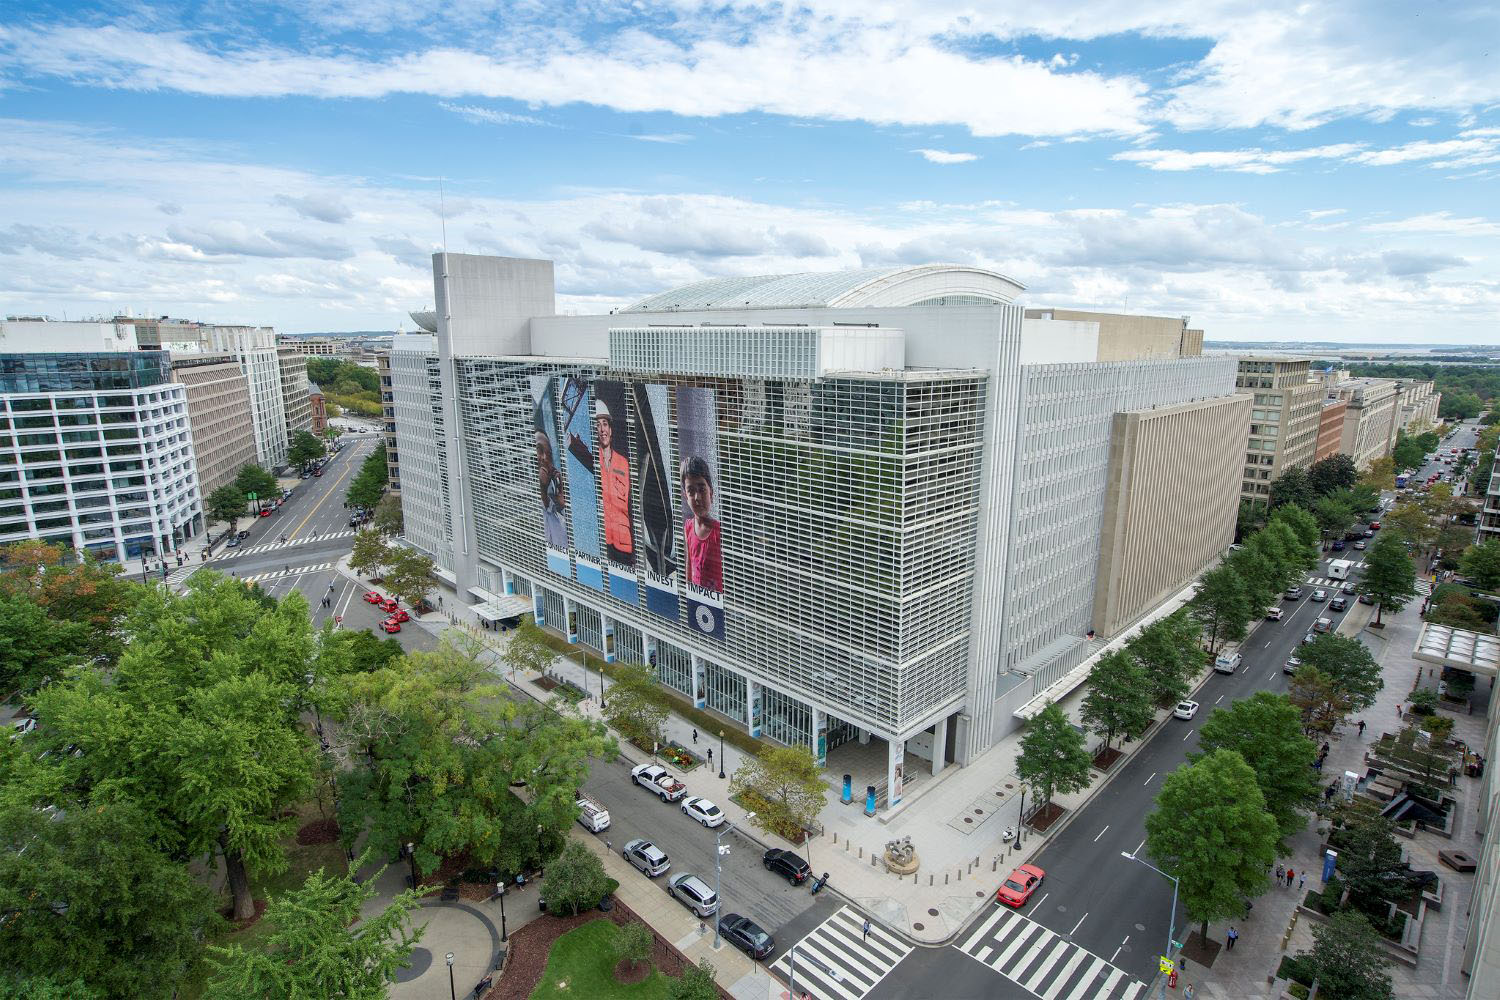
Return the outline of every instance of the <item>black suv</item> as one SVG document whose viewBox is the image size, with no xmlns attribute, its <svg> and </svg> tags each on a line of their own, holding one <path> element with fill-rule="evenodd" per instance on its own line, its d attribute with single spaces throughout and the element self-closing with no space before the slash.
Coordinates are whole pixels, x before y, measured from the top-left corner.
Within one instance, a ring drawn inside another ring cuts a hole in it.
<svg viewBox="0 0 1500 1000">
<path fill-rule="evenodd" d="M 772 848 L 765 853 L 763 857 L 765 868 L 786 878 L 793 885 L 799 885 L 811 875 L 809 863 L 795 853 L 779 848 Z"/>
</svg>

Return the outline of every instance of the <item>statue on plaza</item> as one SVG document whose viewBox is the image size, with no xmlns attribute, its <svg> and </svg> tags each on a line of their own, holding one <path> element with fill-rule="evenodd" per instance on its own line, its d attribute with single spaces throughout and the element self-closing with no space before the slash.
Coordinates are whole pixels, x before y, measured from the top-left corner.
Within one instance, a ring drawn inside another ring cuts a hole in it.
<svg viewBox="0 0 1500 1000">
<path fill-rule="evenodd" d="M 909 836 L 886 842 L 883 858 L 887 871 L 903 876 L 914 873 L 920 867 L 920 862 Z"/>
</svg>

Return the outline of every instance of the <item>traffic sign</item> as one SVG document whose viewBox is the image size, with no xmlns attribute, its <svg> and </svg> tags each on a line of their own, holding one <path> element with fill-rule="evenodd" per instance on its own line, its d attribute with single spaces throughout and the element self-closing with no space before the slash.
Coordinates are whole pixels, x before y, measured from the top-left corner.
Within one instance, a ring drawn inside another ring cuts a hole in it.
<svg viewBox="0 0 1500 1000">
<path fill-rule="evenodd" d="M 1173 960 L 1165 956 L 1159 956 L 1159 970 L 1161 973 L 1170 974 L 1174 971 L 1175 967 Z"/>
</svg>

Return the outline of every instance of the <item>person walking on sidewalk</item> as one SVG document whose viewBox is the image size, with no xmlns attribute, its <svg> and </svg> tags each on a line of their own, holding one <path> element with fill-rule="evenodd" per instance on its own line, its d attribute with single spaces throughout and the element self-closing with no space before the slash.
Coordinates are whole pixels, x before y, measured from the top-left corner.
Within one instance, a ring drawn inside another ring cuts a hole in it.
<svg viewBox="0 0 1500 1000">
<path fill-rule="evenodd" d="M 1281 864 L 1277 863 L 1275 875 L 1278 882 L 1283 881 L 1285 876 L 1285 867 Z"/>
<path fill-rule="evenodd" d="M 1288 867 L 1286 874 L 1286 886 L 1289 887 L 1292 885 L 1295 875 L 1294 869 Z"/>
<path fill-rule="evenodd" d="M 698 745 L 698 740 L 699 734 L 697 729 L 693 727 L 692 732 L 692 741 L 693 745 Z"/>
<path fill-rule="evenodd" d="M 863 921 L 862 930 L 862 943 L 868 940 L 868 938 L 871 928 L 871 921 L 867 918 Z"/>
<path fill-rule="evenodd" d="M 1305 871 L 1299 876 L 1298 887 L 1299 891 L 1305 889 L 1306 878 L 1307 878 Z"/>
<path fill-rule="evenodd" d="M 707 761 L 709 766 L 711 767 L 713 762 L 713 752 L 710 747 L 707 752 Z"/>
<path fill-rule="evenodd" d="M 1363 735 L 1366 727 L 1366 723 L 1364 720 L 1360 720 L 1357 725 L 1358 733 L 1361 739 Z"/>
<path fill-rule="evenodd" d="M 1226 950 L 1233 950 L 1237 941 L 1239 936 L 1237 931 L 1232 925 L 1228 930 L 1226 937 Z"/>
</svg>

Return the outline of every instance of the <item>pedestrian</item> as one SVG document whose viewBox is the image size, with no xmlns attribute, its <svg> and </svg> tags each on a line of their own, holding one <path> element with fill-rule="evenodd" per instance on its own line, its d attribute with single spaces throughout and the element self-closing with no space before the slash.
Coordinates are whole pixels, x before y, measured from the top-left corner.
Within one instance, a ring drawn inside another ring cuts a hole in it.
<svg viewBox="0 0 1500 1000">
<path fill-rule="evenodd" d="M 1279 882 L 1284 879 L 1285 871 L 1285 867 L 1281 864 L 1278 863 L 1276 867 L 1276 880 Z"/>
<path fill-rule="evenodd" d="M 1307 878 L 1305 871 L 1299 876 L 1298 887 L 1299 891 L 1305 889 L 1306 878 Z"/>
<path fill-rule="evenodd" d="M 1325 790 L 1324 797 L 1326 802 L 1331 800 L 1335 792 L 1335 786 L 1331 783 Z"/>
<path fill-rule="evenodd" d="M 1287 888 L 1291 886 L 1295 875 L 1295 870 L 1289 867 L 1287 870 L 1286 879 Z"/>
<path fill-rule="evenodd" d="M 1232 925 L 1228 931 L 1226 937 L 1226 950 L 1233 950 L 1239 936 L 1237 931 Z"/>
<path fill-rule="evenodd" d="M 1326 758 L 1331 748 L 1329 743 L 1325 741 L 1320 750 L 1322 756 Z"/>
<path fill-rule="evenodd" d="M 862 942 L 867 941 L 871 928 L 871 922 L 867 917 L 862 924 Z"/>
<path fill-rule="evenodd" d="M 1184 1000 L 1194 1000 L 1195 993 L 1193 984 L 1190 983 L 1186 985 L 1184 993 Z"/>
<path fill-rule="evenodd" d="M 713 752 L 710 747 L 707 752 L 707 761 L 710 766 L 712 765 L 713 757 Z"/>
<path fill-rule="evenodd" d="M 699 735 L 698 731 L 695 727 L 692 731 L 692 741 L 694 745 L 697 745 Z"/>
<path fill-rule="evenodd" d="M 1401 707 L 1399 703 L 1396 707 L 1396 713 L 1400 719 L 1403 715 Z"/>
<path fill-rule="evenodd" d="M 1360 737 L 1362 737 L 1366 727 L 1366 723 L 1364 720 L 1360 720 L 1357 725 L 1358 732 Z"/>
</svg>

